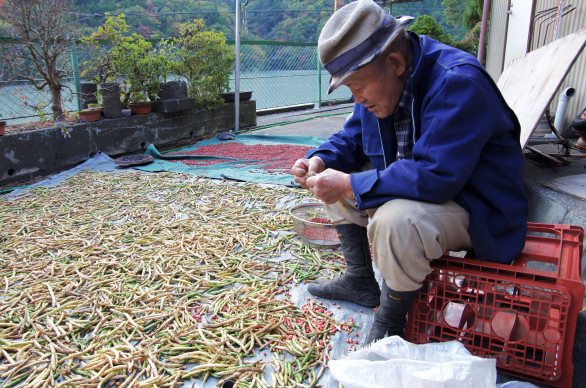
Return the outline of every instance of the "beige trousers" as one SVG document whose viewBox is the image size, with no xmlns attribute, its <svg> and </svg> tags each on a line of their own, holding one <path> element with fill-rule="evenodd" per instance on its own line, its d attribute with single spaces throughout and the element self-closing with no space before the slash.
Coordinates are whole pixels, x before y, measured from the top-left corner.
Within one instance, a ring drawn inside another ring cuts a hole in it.
<svg viewBox="0 0 586 388">
<path fill-rule="evenodd" d="M 468 232 L 469 216 L 468 212 L 453 201 L 437 204 L 401 199 L 394 199 L 377 208 L 364 211 L 358 210 L 354 200 L 345 200 L 345 209 L 339 202 L 325 206 L 333 224 L 352 223 L 367 227 L 369 241 L 372 246 L 374 263 L 389 288 L 396 291 L 412 291 L 420 288 L 425 278 L 431 271 L 430 261 L 441 257 L 446 251 L 462 251 L 471 250 L 472 246 Z"/>
</svg>

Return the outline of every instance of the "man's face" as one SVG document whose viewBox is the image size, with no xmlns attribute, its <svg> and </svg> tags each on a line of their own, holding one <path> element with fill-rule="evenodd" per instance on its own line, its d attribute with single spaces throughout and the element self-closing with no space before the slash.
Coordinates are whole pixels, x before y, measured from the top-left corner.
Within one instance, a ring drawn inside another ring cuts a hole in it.
<svg viewBox="0 0 586 388">
<path fill-rule="evenodd" d="M 363 105 L 378 118 L 384 118 L 392 115 L 401 97 L 404 83 L 399 77 L 403 72 L 398 72 L 397 67 L 392 63 L 386 60 L 384 68 L 375 61 L 352 74 L 344 83 L 350 90 L 354 97 L 356 103 Z"/>
</svg>

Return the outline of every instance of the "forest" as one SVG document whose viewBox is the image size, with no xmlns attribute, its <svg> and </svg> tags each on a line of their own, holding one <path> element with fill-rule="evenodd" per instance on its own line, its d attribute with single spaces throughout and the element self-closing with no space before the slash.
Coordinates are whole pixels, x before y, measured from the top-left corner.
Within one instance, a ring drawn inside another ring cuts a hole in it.
<svg viewBox="0 0 586 388">
<path fill-rule="evenodd" d="M 139 33 L 147 38 L 156 38 L 176 36 L 182 23 L 190 21 L 196 18 L 204 20 L 206 28 L 223 32 L 228 39 L 234 39 L 235 21 L 235 1 L 225 0 L 72 0 L 71 16 L 80 23 L 80 35 L 88 35 L 104 22 L 106 14 L 116 15 L 123 12 L 127 17 L 127 22 Z M 320 30 L 334 10 L 344 5 L 348 0 L 241 0 L 241 39 L 296 42 L 317 42 Z M 478 20 L 478 9 L 481 9 L 482 0 L 420 0 L 403 3 L 384 4 L 385 9 L 391 9 L 394 15 L 410 15 L 416 17 L 424 15 L 432 16 L 454 41 L 462 40 Z"/>
</svg>

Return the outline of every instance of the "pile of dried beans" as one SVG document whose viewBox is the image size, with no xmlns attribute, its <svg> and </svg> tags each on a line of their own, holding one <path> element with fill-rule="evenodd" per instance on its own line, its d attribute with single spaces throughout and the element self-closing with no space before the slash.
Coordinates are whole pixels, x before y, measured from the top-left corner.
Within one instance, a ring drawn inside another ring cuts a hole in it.
<svg viewBox="0 0 586 388">
<path fill-rule="evenodd" d="M 219 158 L 209 159 L 185 159 L 180 162 L 190 166 L 207 166 L 220 163 L 229 162 L 233 162 L 238 159 L 247 166 L 254 166 L 267 172 L 274 174 L 290 174 L 290 169 L 297 159 L 302 158 L 311 147 L 298 145 L 284 144 L 254 144 L 250 145 L 237 142 L 228 142 L 202 146 L 197 147 L 195 150 L 187 151 L 183 150 L 167 153 L 166 156 L 177 155 L 183 155 L 214 156 Z"/>
<path fill-rule="evenodd" d="M 324 309 L 311 303 L 296 307 L 289 298 L 290 285 L 340 270 L 340 252 L 321 253 L 301 245 L 291 232 L 293 226 L 283 203 L 301 198 L 303 192 L 288 188 L 266 188 L 250 184 L 221 183 L 173 174 L 148 174 L 136 172 L 104 173 L 87 171 L 70 178 L 55 188 L 35 188 L 14 199 L 0 199 L 0 279 L 3 283 L 0 304 L 0 376 L 3 387 L 16 385 L 28 387 L 105 387 L 178 386 L 191 379 L 238 380 L 238 386 L 315 385 L 327 362 L 329 336 L 345 326 L 334 321 Z M 293 255 L 291 260 L 274 260 L 287 250 Z"/>
</svg>

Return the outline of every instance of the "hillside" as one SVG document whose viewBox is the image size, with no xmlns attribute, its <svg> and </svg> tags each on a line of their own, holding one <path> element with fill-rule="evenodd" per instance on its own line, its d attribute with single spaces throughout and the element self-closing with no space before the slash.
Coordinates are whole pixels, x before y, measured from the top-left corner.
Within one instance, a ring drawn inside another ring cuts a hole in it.
<svg viewBox="0 0 586 388">
<path fill-rule="evenodd" d="M 169 37 L 177 34 L 180 24 L 195 18 L 203 19 L 207 27 L 224 33 L 228 39 L 234 38 L 235 20 L 235 2 L 231 0 L 104 0 L 100 1 L 90 0 L 73 0 L 74 12 L 78 12 L 78 19 L 82 24 L 82 34 L 87 35 L 104 22 L 106 13 L 115 14 L 124 13 L 127 17 L 127 21 L 139 33 L 146 37 Z M 334 0 L 246 0 L 241 2 L 242 6 L 241 39 L 307 42 L 316 42 L 323 25 L 334 10 Z M 397 15 L 408 14 L 416 17 L 425 14 L 433 16 L 454 39 L 461 39 L 466 32 L 464 26 L 457 27 L 447 24 L 441 0 L 426 0 L 412 3 L 393 5 L 393 14 Z M 337 7 L 344 5 L 344 0 L 337 0 Z"/>
</svg>

